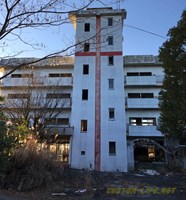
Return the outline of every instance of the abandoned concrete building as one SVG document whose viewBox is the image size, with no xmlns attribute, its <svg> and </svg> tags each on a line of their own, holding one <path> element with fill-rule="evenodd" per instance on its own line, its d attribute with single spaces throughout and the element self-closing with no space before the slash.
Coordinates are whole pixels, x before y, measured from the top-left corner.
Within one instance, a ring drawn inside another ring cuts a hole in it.
<svg viewBox="0 0 186 200">
<path fill-rule="evenodd" d="M 50 116 L 46 114 L 40 117 L 39 121 L 47 121 L 47 125 L 53 133 L 55 138 L 57 134 L 57 140 L 50 140 L 50 151 L 53 152 L 57 160 L 67 164 L 71 167 L 79 169 L 86 168 L 101 171 L 120 171 L 125 172 L 134 168 L 136 162 L 145 161 L 151 161 L 164 162 L 164 152 L 154 144 L 164 145 L 164 138 L 161 132 L 157 131 L 157 120 L 159 116 L 158 98 L 158 94 L 162 86 L 164 75 L 162 65 L 158 60 L 157 56 L 148 55 L 130 56 L 123 56 L 122 45 L 123 37 L 122 32 L 123 26 L 123 22 L 126 16 L 126 11 L 108 8 L 100 9 L 90 9 L 69 15 L 76 31 L 76 42 L 83 41 L 75 47 L 75 53 L 74 57 L 58 57 L 47 59 L 31 65 L 20 68 L 0 81 L 0 95 L 5 97 L 5 101 L 12 102 L 28 99 L 28 92 L 26 88 L 34 87 L 32 95 L 37 96 L 38 91 L 43 94 L 42 99 L 51 100 L 57 100 L 58 104 L 54 101 L 47 106 L 55 109 Z M 11 59 L 1 60 L 1 68 L 0 75 L 5 74 L 20 62 L 29 62 L 35 58 L 13 58 Z M 34 122 L 35 112 L 33 107 L 30 127 L 34 126 Z M 40 148 L 43 148 L 44 143 L 40 143 Z M 11 120 L 16 116 L 10 116 Z"/>
</svg>

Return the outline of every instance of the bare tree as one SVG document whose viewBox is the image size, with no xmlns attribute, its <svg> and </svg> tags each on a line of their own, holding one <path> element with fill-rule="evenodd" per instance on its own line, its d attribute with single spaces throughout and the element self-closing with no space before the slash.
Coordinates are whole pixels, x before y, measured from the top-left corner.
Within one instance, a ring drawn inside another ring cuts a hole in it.
<svg viewBox="0 0 186 200">
<path fill-rule="evenodd" d="M 33 42 L 29 39 L 24 37 L 26 31 L 40 29 L 43 31 L 42 28 L 46 29 L 54 27 L 61 27 L 65 24 L 70 22 L 68 15 L 80 12 L 91 5 L 95 2 L 99 2 L 99 4 L 103 6 L 107 6 L 107 1 L 87 0 L 82 1 L 74 3 L 73 0 L 25 0 L 2 0 L 0 3 L 0 46 L 3 52 L 14 40 L 27 46 L 27 48 L 31 47 L 33 50 L 42 49 L 46 45 L 42 43 Z M 77 45 L 80 45 L 88 41 L 95 43 L 94 39 L 96 35 L 95 35 L 83 41 L 69 42 L 63 49 L 55 50 L 51 53 L 46 55 L 39 59 L 31 60 L 28 62 L 23 62 L 16 65 L 9 73 L 4 75 L 0 77 L 0 80 L 6 77 L 13 72 L 19 68 L 26 65 L 32 64 L 47 58 L 53 57 L 57 55 L 62 55 Z M 18 51 L 4 57 L 0 57 L 0 59 L 11 58 L 15 57 L 23 52 L 28 49 L 22 49 Z M 70 54 L 74 53 L 72 50 Z"/>
<path fill-rule="evenodd" d="M 3 110 L 7 117 L 15 124 L 22 125 L 23 121 L 26 122 L 28 127 L 41 137 L 48 131 L 50 130 L 50 124 L 55 125 L 63 124 L 68 125 L 69 123 L 68 118 L 64 118 L 63 122 L 61 116 L 67 112 L 71 105 L 71 98 L 70 93 L 65 92 L 61 87 L 61 82 L 58 80 L 54 82 L 50 82 L 46 77 L 42 77 L 38 76 L 39 77 L 31 76 L 34 74 L 27 74 L 27 82 L 22 86 L 7 95 L 5 99 Z"/>
<path fill-rule="evenodd" d="M 48 29 L 54 27 L 60 27 L 62 28 L 65 24 L 73 21 L 73 19 L 70 20 L 68 16 L 78 13 L 90 6 L 95 2 L 99 2 L 99 5 L 104 6 L 112 5 L 113 2 L 105 0 L 100 1 L 96 0 L 87 0 L 76 2 L 75 4 L 73 0 L 15 0 L 2 0 L 0 4 L 0 46 L 2 50 L 6 50 L 13 40 L 23 44 L 28 48 L 32 48 L 33 50 L 44 49 L 45 44 L 39 42 L 32 42 L 29 38 L 25 39 L 25 30 L 28 31 L 32 30 L 41 29 L 41 31 L 45 31 L 41 28 Z M 15 71 L 23 66 L 27 66 L 52 57 L 59 56 L 63 56 L 67 54 L 70 55 L 74 54 L 73 48 L 77 45 L 82 46 L 85 42 L 89 42 L 94 47 L 96 43 L 95 36 L 103 29 L 108 27 L 102 27 L 97 33 L 89 38 L 87 38 L 83 41 L 69 42 L 61 49 L 57 50 L 53 50 L 53 52 L 46 55 L 38 59 L 31 59 L 21 63 L 17 63 L 12 70 L 2 76 L 0 76 L 0 80 L 6 77 Z M 0 57 L 2 59 L 13 58 L 19 55 L 27 49 L 22 49 L 19 51 L 4 57 Z M 106 36 L 101 36 L 106 38 L 102 41 L 103 45 L 107 45 L 107 41 Z M 1 65 L 4 66 L 4 60 Z M 122 22 L 118 22 L 121 24 Z"/>
</svg>

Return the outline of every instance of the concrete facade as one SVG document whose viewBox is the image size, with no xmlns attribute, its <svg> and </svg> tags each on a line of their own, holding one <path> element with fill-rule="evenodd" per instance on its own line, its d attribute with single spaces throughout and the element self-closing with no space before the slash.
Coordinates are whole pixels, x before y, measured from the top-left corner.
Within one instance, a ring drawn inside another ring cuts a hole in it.
<svg viewBox="0 0 186 200">
<path fill-rule="evenodd" d="M 62 161 L 69 164 L 70 167 L 80 169 L 85 168 L 100 171 L 118 171 L 125 172 L 129 169 L 133 169 L 135 165 L 135 143 L 136 139 L 147 138 L 163 142 L 163 135 L 157 129 L 157 120 L 159 116 L 158 99 L 158 94 L 162 86 L 164 73 L 161 64 L 156 56 L 123 56 L 122 47 L 122 37 L 123 21 L 126 16 L 125 10 L 114 10 L 109 8 L 105 9 L 90 9 L 69 15 L 76 31 L 76 43 L 80 43 L 75 47 L 75 54 L 74 58 L 58 57 L 44 61 L 17 70 L 12 74 L 3 79 L 0 83 L 0 94 L 7 98 L 13 94 L 24 93 L 23 87 L 30 86 L 30 78 L 24 76 L 27 74 L 32 74 L 32 80 L 38 86 L 40 91 L 46 92 L 46 98 L 48 93 L 45 88 L 50 88 L 58 85 L 57 89 L 57 93 L 61 93 L 70 94 L 67 104 L 59 106 L 61 112 L 58 118 L 63 118 L 68 119 L 68 124 L 59 123 L 53 127 L 62 137 L 62 144 L 58 147 L 52 144 L 51 148 L 58 148 L 60 158 L 66 157 Z M 10 59 L 8 60 L 1 60 L 1 75 L 7 73 L 18 62 L 22 62 L 22 59 Z M 24 58 L 27 62 L 29 59 Z"/>
<path fill-rule="evenodd" d="M 147 138 L 164 143 L 164 138 L 161 132 L 157 131 L 157 126 L 159 114 L 158 97 L 161 87 L 163 83 L 164 71 L 163 73 L 162 63 L 159 62 L 157 56 L 148 56 L 146 55 L 142 56 L 124 56 L 124 67 L 125 81 L 124 85 L 125 89 L 125 103 L 126 115 L 127 137 L 128 159 L 128 166 L 129 170 L 134 169 L 135 163 L 134 153 L 135 145 L 133 141 L 136 139 Z"/>
<path fill-rule="evenodd" d="M 76 46 L 75 52 L 74 75 L 74 84 L 72 102 L 72 124 L 74 127 L 74 135 L 72 139 L 72 161 L 71 166 L 75 168 L 89 168 L 101 171 L 127 171 L 127 158 L 126 149 L 125 112 L 124 107 L 120 107 L 124 104 L 124 95 L 123 84 L 124 80 L 123 71 L 122 40 L 122 36 L 123 20 L 126 14 L 124 10 L 100 9 L 89 9 L 89 10 L 74 14 L 70 16 L 76 28 L 76 42 L 80 42 L 82 44 Z M 86 130 L 82 131 L 81 122 L 82 120 L 86 120 L 87 126 Z M 88 74 L 83 74 L 83 66 L 88 65 L 89 70 Z M 88 94 L 86 99 L 82 99 L 83 94 L 83 90 L 87 90 Z M 89 49 L 85 51 L 84 46 L 86 42 L 89 45 Z M 86 26 L 89 26 L 89 30 L 85 30 Z M 111 20 L 111 24 L 107 24 L 109 20 Z"/>
</svg>

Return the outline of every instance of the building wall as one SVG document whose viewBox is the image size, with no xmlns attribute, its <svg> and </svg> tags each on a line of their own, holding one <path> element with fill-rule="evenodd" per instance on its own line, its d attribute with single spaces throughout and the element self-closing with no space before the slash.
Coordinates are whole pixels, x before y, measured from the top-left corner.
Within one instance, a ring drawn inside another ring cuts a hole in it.
<svg viewBox="0 0 186 200">
<path fill-rule="evenodd" d="M 75 168 L 92 168 L 96 170 L 107 171 L 127 171 L 126 137 L 125 124 L 125 110 L 119 105 L 124 105 L 124 92 L 123 85 L 124 81 L 122 47 L 122 22 L 123 24 L 122 12 L 115 16 L 115 10 L 100 9 L 96 10 L 85 11 L 81 14 L 76 14 L 76 42 L 83 41 L 83 44 L 77 46 L 75 51 L 74 78 L 72 109 L 72 123 L 74 127 L 74 134 L 72 144 L 72 159 L 71 166 Z M 109 155 L 109 142 L 115 142 L 116 155 Z M 82 133 L 80 125 L 83 119 L 87 120 L 88 126 L 87 131 Z M 84 64 L 89 64 L 89 75 L 82 75 L 82 69 Z M 82 101 L 82 89 L 88 89 L 88 101 Z M 88 52 L 84 52 L 83 46 L 86 39 L 90 44 L 90 48 Z M 109 89 L 108 83 L 109 79 L 114 79 L 114 89 Z M 114 119 L 109 119 L 109 108 L 114 108 Z M 85 23 L 90 23 L 90 32 L 84 32 L 84 27 Z M 108 61 L 109 56 L 114 56 L 114 62 L 112 66 L 109 66 Z M 108 36 L 113 36 L 113 45 L 108 45 Z M 109 16 L 113 19 L 113 25 L 109 28 L 108 23 Z M 82 151 L 84 152 L 82 156 Z"/>
<path fill-rule="evenodd" d="M 159 103 L 158 98 L 159 93 L 162 86 L 164 74 L 162 66 L 162 63 L 159 62 L 157 56 L 151 56 L 145 55 L 143 56 L 128 56 L 124 57 L 124 64 L 125 84 L 124 82 L 125 90 L 125 102 L 126 114 L 127 136 L 128 160 L 128 166 L 129 170 L 134 168 L 134 145 L 133 140 L 143 138 L 149 138 L 154 140 L 159 139 L 157 140 L 164 141 L 162 133 L 157 130 L 158 119 L 160 111 L 158 104 Z M 140 118 L 145 120 L 155 118 L 154 124 L 148 124 L 146 123 L 138 125 L 139 124 L 130 124 L 130 119 L 135 119 Z M 153 93 L 153 98 L 130 98 L 128 95 L 131 93 Z M 143 72 L 147 72 L 151 74 L 144 75 Z"/>
</svg>

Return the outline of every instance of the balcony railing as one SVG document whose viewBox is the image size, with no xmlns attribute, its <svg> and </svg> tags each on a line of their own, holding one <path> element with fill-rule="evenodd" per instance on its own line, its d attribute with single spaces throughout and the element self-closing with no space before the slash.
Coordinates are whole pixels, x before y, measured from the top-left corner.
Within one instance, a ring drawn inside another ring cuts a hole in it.
<svg viewBox="0 0 186 200">
<path fill-rule="evenodd" d="M 154 76 L 126 76 L 126 85 L 156 85 L 156 77 Z"/>
<path fill-rule="evenodd" d="M 164 76 L 162 75 L 154 75 L 152 76 L 125 76 L 125 84 L 128 86 L 136 86 L 140 85 L 142 86 L 147 85 L 151 86 L 155 85 L 153 86 L 158 85 L 162 85 Z"/>
<path fill-rule="evenodd" d="M 13 78 L 7 77 L 9 78 L 4 78 L 0 85 L 4 85 L 2 86 L 7 87 L 24 86 L 32 86 L 30 85 L 37 86 L 72 86 L 73 84 L 73 78 L 71 77 L 62 77 L 58 78 L 50 77 L 40 77 L 31 79 L 29 78 Z"/>
<path fill-rule="evenodd" d="M 150 126 L 133 126 L 129 125 L 128 128 L 128 136 L 136 136 L 151 137 L 156 136 L 157 138 L 157 136 L 161 137 L 163 136 L 161 132 L 157 130 L 157 126 L 151 125 L 153 126 L 148 125 Z"/>
<path fill-rule="evenodd" d="M 74 131 L 74 128 L 72 127 L 61 125 L 50 125 L 46 126 L 48 127 L 50 133 L 52 134 L 65 135 L 72 136 Z"/>
<path fill-rule="evenodd" d="M 158 104 L 159 102 L 158 98 L 126 98 L 126 107 L 129 108 L 159 108 Z"/>
</svg>

